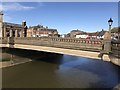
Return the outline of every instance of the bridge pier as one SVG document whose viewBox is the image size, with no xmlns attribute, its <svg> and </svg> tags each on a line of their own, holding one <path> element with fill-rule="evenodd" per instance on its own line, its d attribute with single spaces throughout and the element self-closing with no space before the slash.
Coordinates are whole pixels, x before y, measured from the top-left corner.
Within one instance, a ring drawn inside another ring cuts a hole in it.
<svg viewBox="0 0 120 90">
<path fill-rule="evenodd" d="M 104 61 L 109 61 L 110 63 L 110 58 L 109 57 L 111 50 L 111 40 L 110 33 L 108 32 L 106 32 L 104 36 L 103 45 L 102 46 L 102 50 L 100 52 L 101 59 Z"/>
</svg>

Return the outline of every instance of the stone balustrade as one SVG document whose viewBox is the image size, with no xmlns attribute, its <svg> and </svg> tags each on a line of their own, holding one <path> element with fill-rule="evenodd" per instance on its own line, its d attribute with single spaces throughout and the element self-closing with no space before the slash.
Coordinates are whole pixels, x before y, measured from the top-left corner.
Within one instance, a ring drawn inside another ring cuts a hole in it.
<svg viewBox="0 0 120 90">
<path fill-rule="evenodd" d="M 120 58 L 120 43 L 114 44 L 116 43 L 112 44 L 112 54 L 115 56 Z"/>
<path fill-rule="evenodd" d="M 29 45 L 44 46 L 55 47 L 64 48 L 83 50 L 99 51 L 102 49 L 102 42 L 104 41 L 98 40 L 93 40 L 85 39 L 81 39 L 65 38 L 56 38 L 48 37 L 50 38 L 46 37 L 12 37 L 8 38 L 0 38 L 1 41 L 5 43 L 5 41 L 7 45 L 7 43 L 9 44 L 13 44 L 11 45 L 16 44 L 20 44 Z"/>
<path fill-rule="evenodd" d="M 102 44 L 102 40 L 94 40 L 84 39 L 80 39 L 66 38 L 54 38 L 40 37 L 34 37 L 36 38 L 32 37 L 25 37 L 21 38 L 20 36 L 20 38 L 18 37 L 13 39 L 16 40 L 37 40 L 50 41 L 64 42 L 80 43 L 93 44 L 97 44 L 101 45 Z"/>
<path fill-rule="evenodd" d="M 1 38 L 0 36 L 0 43 L 3 44 L 7 44 L 8 43 L 8 39 L 6 38 Z"/>
</svg>

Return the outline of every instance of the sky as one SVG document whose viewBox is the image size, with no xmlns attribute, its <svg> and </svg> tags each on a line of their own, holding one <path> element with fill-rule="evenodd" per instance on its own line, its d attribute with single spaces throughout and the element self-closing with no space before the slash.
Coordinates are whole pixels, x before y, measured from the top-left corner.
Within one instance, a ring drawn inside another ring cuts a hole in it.
<svg viewBox="0 0 120 90">
<path fill-rule="evenodd" d="M 66 34 L 70 32 L 71 30 L 76 29 L 77 29 L 88 32 L 93 32 L 100 31 L 103 29 L 108 30 L 108 19 L 111 18 L 113 19 L 113 23 L 112 27 L 117 27 L 118 25 L 118 3 L 116 2 L 2 2 L 0 5 L 0 10 L 3 10 L 4 14 L 4 22 L 8 22 L 21 24 L 23 22 L 21 21 L 26 21 L 28 27 L 40 24 L 40 25 L 47 26 L 50 28 L 57 29 L 60 34 Z"/>
</svg>

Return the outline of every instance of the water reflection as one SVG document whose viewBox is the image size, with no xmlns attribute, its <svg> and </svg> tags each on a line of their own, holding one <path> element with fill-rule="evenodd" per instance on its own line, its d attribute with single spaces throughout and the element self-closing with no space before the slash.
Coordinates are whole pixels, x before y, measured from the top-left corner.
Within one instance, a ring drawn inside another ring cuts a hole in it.
<svg viewBox="0 0 120 90">
<path fill-rule="evenodd" d="M 16 88 L 59 88 L 101 88 L 112 88 L 116 86 L 116 85 L 120 83 L 119 78 L 120 80 L 120 68 L 117 66 L 116 66 L 109 62 L 104 62 L 99 60 L 86 58 L 73 56 L 56 54 L 42 52 L 30 51 L 15 50 L 11 52 L 20 60 L 27 58 L 34 60 L 31 62 L 26 63 L 11 67 L 3 68 L 3 87 Z M 11 50 L 9 53 L 10 54 Z"/>
<path fill-rule="evenodd" d="M 120 76 L 120 68 L 113 65 L 112 63 L 100 61 L 98 60 L 91 60 L 87 58 L 83 58 L 79 57 L 80 58 L 76 59 L 71 62 L 63 64 L 60 66 L 62 73 L 67 71 L 73 73 L 75 73 L 75 75 L 81 75 L 81 78 L 83 73 L 83 78 L 81 79 L 88 79 L 84 81 L 94 81 L 94 80 L 98 82 L 93 83 L 95 82 L 91 82 L 90 87 L 111 87 L 119 83 L 119 81 L 118 81 L 120 77 L 119 74 Z M 65 57 L 72 57 L 70 56 L 66 56 L 68 55 L 64 56 L 64 60 L 65 59 L 66 59 Z M 88 80 L 91 79 L 94 78 L 93 80 Z M 78 72 L 83 72 L 81 73 Z M 91 77 L 93 78 L 90 78 Z"/>
</svg>

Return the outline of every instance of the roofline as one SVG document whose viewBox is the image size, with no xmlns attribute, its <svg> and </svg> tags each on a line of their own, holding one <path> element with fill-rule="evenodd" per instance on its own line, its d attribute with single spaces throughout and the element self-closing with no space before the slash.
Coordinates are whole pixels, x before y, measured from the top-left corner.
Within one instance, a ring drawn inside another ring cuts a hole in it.
<svg viewBox="0 0 120 90">
<path fill-rule="evenodd" d="M 14 25 L 22 27 L 22 24 L 18 24 L 6 22 L 3 22 L 3 24 L 11 24 L 11 26 Z"/>
</svg>

